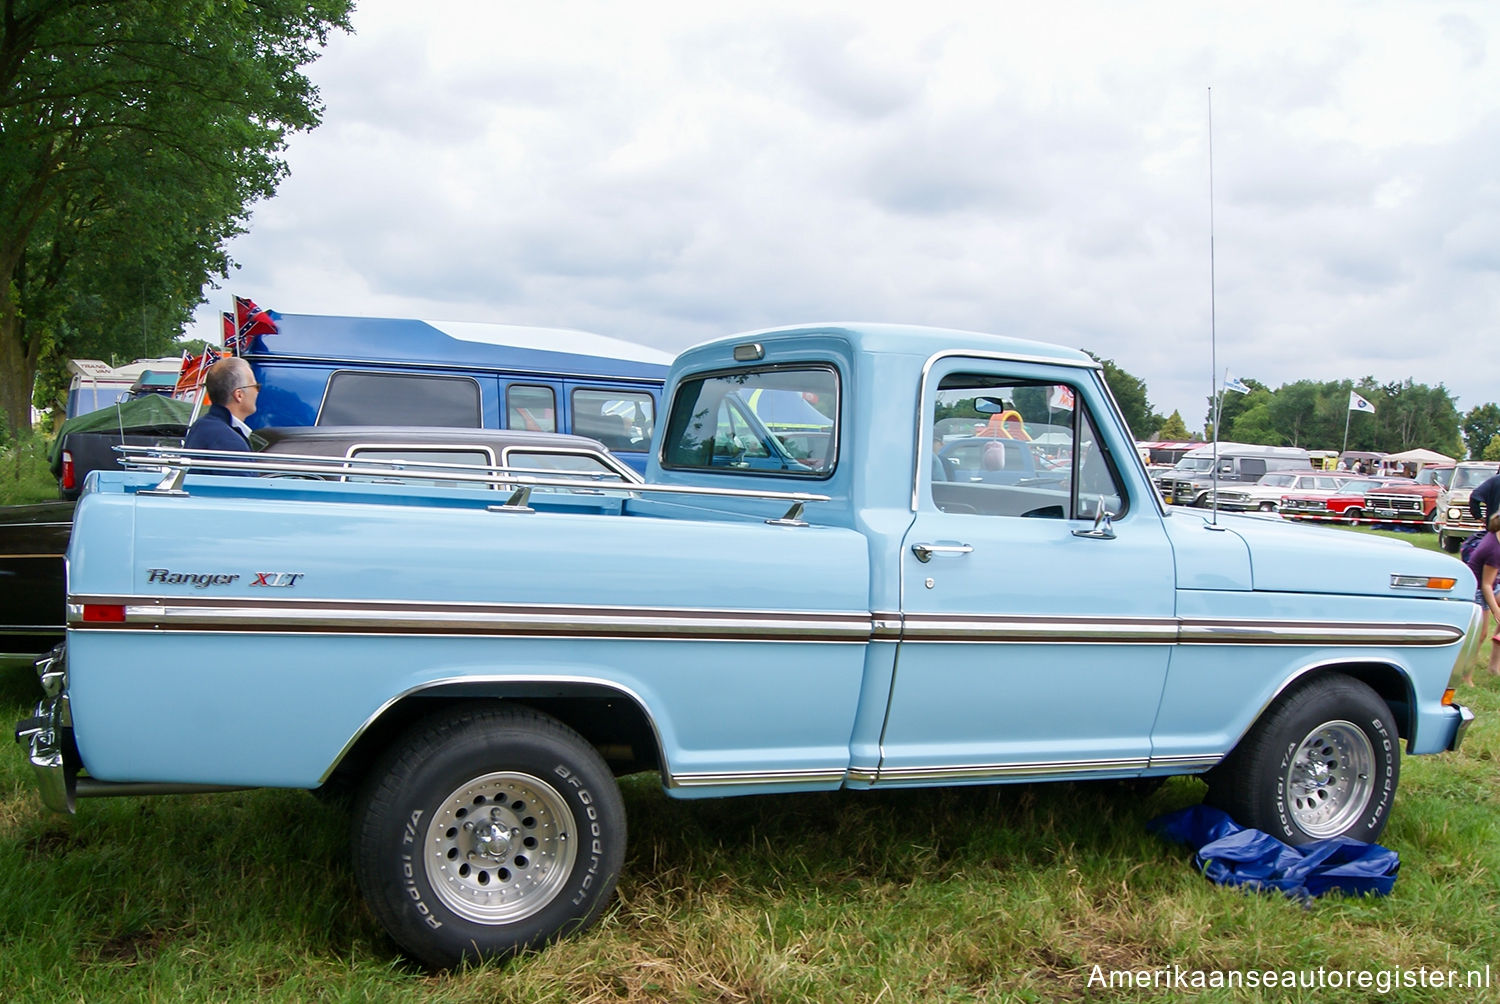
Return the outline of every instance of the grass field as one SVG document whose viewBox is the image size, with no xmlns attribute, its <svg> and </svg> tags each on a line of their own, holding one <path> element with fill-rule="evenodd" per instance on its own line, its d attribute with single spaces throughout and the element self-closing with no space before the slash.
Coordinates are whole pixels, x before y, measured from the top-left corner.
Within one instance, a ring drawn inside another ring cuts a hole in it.
<svg viewBox="0 0 1500 1004">
<path fill-rule="evenodd" d="M 1482 675 L 1480 688 L 1461 695 L 1480 715 L 1460 753 L 1405 759 L 1399 795 L 1383 843 L 1401 853 L 1402 873 L 1390 898 L 1297 901 L 1215 887 L 1195 873 L 1187 853 L 1146 833 L 1148 819 L 1201 798 L 1201 783 L 1178 778 L 1155 790 L 1123 783 L 1066 783 L 884 793 L 838 793 L 677 803 L 663 795 L 654 777 L 632 777 L 623 785 L 633 833 L 618 898 L 597 929 L 536 955 L 452 974 L 430 975 L 401 962 L 357 897 L 348 862 L 345 812 L 296 791 L 88 800 L 74 818 L 46 814 L 35 797 L 19 748 L 0 762 L 0 997 L 7 1001 L 564 1001 L 1369 1000 L 1370 990 L 1109 990 L 1090 977 L 1113 970 L 1481 970 L 1500 961 L 1500 783 L 1500 684 Z M 13 666 L 0 679 L 0 708 L 22 715 L 37 689 L 27 667 Z M 1445 1001 L 1500 999 L 1494 989 L 1406 989 L 1387 999 Z"/>
</svg>

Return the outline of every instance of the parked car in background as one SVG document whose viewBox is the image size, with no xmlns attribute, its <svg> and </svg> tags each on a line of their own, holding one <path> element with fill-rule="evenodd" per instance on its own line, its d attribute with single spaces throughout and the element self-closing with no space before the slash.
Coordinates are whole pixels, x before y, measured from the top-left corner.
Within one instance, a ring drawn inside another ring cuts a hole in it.
<svg viewBox="0 0 1500 1004">
<path fill-rule="evenodd" d="M 301 456 L 310 458 L 297 477 L 331 480 L 409 481 L 432 485 L 452 482 L 452 470 L 421 467 L 427 463 L 481 468 L 505 468 L 517 473 L 566 473 L 570 479 L 598 479 L 600 493 L 616 490 L 608 486 L 640 483 L 640 476 L 595 439 L 569 435 L 502 430 L 363 426 L 259 429 L 259 452 L 280 457 Z M 45 651 L 62 639 L 65 621 L 64 554 L 70 537 L 77 491 L 68 499 L 31 505 L 0 507 L 0 654 L 35 655 Z M 150 441 L 130 445 L 159 446 Z M 549 489 L 576 492 L 589 489 Z"/>
<path fill-rule="evenodd" d="M 1348 477 L 1326 472 L 1307 472 L 1298 473 L 1288 472 L 1265 474 L 1255 485 L 1224 488 L 1209 492 L 1206 503 L 1225 510 L 1274 512 L 1278 510 L 1283 496 L 1292 494 L 1328 497 L 1334 494 Z"/>
<path fill-rule="evenodd" d="M 1345 522 L 1358 522 L 1365 518 L 1365 498 L 1367 493 L 1403 483 L 1404 479 L 1384 478 L 1355 478 L 1344 482 L 1331 496 L 1316 491 L 1284 494 L 1280 503 L 1280 513 L 1285 519 Z"/>
<path fill-rule="evenodd" d="M 1366 518 L 1376 522 L 1407 523 L 1434 523 L 1438 514 L 1439 493 L 1446 487 L 1454 473 L 1454 464 L 1439 464 L 1426 467 L 1413 478 L 1397 478 L 1392 484 L 1375 490 L 1367 495 L 1364 506 Z"/>
<path fill-rule="evenodd" d="M 1442 548 L 1450 553 L 1458 553 L 1463 539 L 1483 527 L 1481 522 L 1472 516 L 1469 509 L 1469 501 L 1472 490 L 1500 470 L 1500 464 L 1488 462 L 1463 462 L 1456 465 L 1449 485 L 1437 500 L 1436 524 Z"/>
<path fill-rule="evenodd" d="M 1221 442 L 1205 445 L 1185 455 L 1170 471 L 1152 477 L 1166 504 L 1205 506 L 1211 504 L 1208 495 L 1216 483 L 1232 482 L 1253 483 L 1268 473 L 1291 471 L 1311 472 L 1312 467 L 1308 451 L 1300 448 Z"/>
<path fill-rule="evenodd" d="M 192 419 L 193 404 L 158 394 L 150 394 L 70 418 L 60 427 L 49 458 L 51 471 L 58 482 L 60 498 L 76 499 L 88 474 L 95 470 L 119 470 L 121 465 L 114 447 L 124 445 L 179 445 Z"/>
</svg>

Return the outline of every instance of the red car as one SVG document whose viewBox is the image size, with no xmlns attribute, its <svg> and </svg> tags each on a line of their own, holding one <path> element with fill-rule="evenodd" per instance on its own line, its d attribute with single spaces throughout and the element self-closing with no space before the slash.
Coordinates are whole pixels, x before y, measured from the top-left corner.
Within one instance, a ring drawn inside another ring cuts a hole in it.
<svg viewBox="0 0 1500 1004">
<path fill-rule="evenodd" d="M 1367 495 L 1364 506 L 1365 518 L 1373 522 L 1423 523 L 1432 524 L 1437 516 L 1437 498 L 1454 476 L 1455 468 L 1454 464 L 1437 464 L 1426 467 L 1413 479 L 1398 479 L 1392 486 L 1374 491 Z"/>
<path fill-rule="evenodd" d="M 1289 494 L 1282 497 L 1280 508 L 1281 515 L 1288 519 L 1352 522 L 1367 518 L 1365 496 L 1369 492 L 1396 485 L 1412 485 L 1411 480 L 1402 478 L 1365 478 L 1346 481 L 1335 494 L 1328 496 L 1309 494 Z"/>
</svg>

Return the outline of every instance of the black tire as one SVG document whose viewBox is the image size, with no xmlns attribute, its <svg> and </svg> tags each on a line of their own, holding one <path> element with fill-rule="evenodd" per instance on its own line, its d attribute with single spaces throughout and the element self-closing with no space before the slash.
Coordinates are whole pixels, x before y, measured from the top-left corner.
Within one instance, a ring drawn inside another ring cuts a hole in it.
<svg viewBox="0 0 1500 1004">
<path fill-rule="evenodd" d="M 1398 786 L 1400 753 L 1397 730 L 1389 708 L 1369 686 L 1340 674 L 1312 680 L 1278 699 L 1244 737 L 1233 753 L 1211 773 L 1209 803 L 1222 808 L 1244 826 L 1267 832 L 1293 846 L 1330 836 L 1347 836 L 1366 842 L 1376 841 L 1384 827 Z"/>
<path fill-rule="evenodd" d="M 1451 554 L 1457 554 L 1461 546 L 1461 539 L 1444 535 L 1440 537 L 1440 543 L 1443 550 Z"/>
<path fill-rule="evenodd" d="M 438 714 L 416 724 L 373 768 L 355 806 L 354 858 L 357 881 L 371 909 L 403 951 L 431 967 L 444 968 L 487 958 L 502 958 L 585 928 L 597 919 L 613 895 L 626 843 L 625 812 L 617 784 L 603 760 L 578 734 L 555 720 L 526 709 L 491 707 Z"/>
<path fill-rule="evenodd" d="M 1259 511 L 1265 513 L 1273 512 L 1277 510 L 1277 503 L 1267 501 L 1259 503 Z"/>
</svg>

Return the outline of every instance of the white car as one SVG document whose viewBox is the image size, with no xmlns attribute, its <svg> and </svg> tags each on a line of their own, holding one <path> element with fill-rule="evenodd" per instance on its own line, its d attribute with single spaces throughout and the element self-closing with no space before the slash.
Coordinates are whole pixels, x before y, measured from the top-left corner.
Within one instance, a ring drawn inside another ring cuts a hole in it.
<svg viewBox="0 0 1500 1004">
<path fill-rule="evenodd" d="M 1266 474 L 1253 485 L 1220 488 L 1217 492 L 1209 492 L 1205 503 L 1226 510 L 1274 512 L 1278 510 L 1282 496 L 1290 494 L 1332 496 L 1349 477 L 1323 472 L 1308 471 L 1303 473 L 1283 472 Z"/>
</svg>

